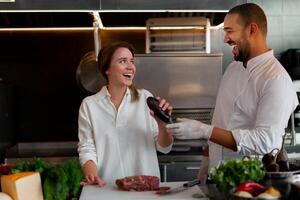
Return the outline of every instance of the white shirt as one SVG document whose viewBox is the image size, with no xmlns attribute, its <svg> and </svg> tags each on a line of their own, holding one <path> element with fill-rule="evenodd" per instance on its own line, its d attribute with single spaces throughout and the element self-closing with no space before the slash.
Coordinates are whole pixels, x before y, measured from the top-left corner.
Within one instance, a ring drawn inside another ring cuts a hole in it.
<svg viewBox="0 0 300 200">
<path fill-rule="evenodd" d="M 234 62 L 229 65 L 221 81 L 217 97 L 216 105 L 212 122 L 213 126 L 232 131 L 234 138 L 236 142 L 238 151 L 235 152 L 209 141 L 210 168 L 218 165 L 224 158 L 229 157 L 231 158 L 243 155 L 258 154 L 263 155 L 270 152 L 274 148 L 281 148 L 283 136 L 290 116 L 292 112 L 298 104 L 298 100 L 291 79 L 286 71 L 274 56 L 272 50 L 267 52 L 249 60 L 246 69 L 241 62 Z"/>
<path fill-rule="evenodd" d="M 164 148 L 159 146 L 156 142 L 156 137 L 158 133 L 158 125 L 151 115 L 146 103 L 146 98 L 153 95 L 146 90 L 138 90 L 139 94 L 139 101 L 131 102 L 131 93 L 128 88 L 117 112 L 110 99 L 110 95 L 105 85 L 101 91 L 94 95 L 85 98 L 80 106 L 78 123 L 79 127 L 79 141 L 78 146 L 79 158 L 81 165 L 90 160 L 97 164 L 98 171 L 98 175 L 107 182 L 114 183 L 117 178 L 122 178 L 127 176 L 140 175 L 151 175 L 160 177 L 158 161 L 156 149 L 164 153 L 168 153 L 171 149 L 172 145 Z"/>
</svg>

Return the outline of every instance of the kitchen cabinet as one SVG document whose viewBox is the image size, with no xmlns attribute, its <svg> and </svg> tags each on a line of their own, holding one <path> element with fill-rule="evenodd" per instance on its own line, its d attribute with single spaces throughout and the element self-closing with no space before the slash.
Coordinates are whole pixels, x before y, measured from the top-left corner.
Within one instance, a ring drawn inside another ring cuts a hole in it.
<svg viewBox="0 0 300 200">
<path fill-rule="evenodd" d="M 13 109 L 14 105 L 13 96 L 14 89 L 12 84 L 1 81 L 1 76 L 0 79 L 0 164 L 3 159 L 3 153 L 2 151 L 11 146 L 12 146 L 15 140 L 14 130 L 13 123 L 14 118 L 13 117 Z"/>
<path fill-rule="evenodd" d="M 45 0 L 41 1 L 33 0 L 16 0 L 15 2 L 7 3 L 0 3 L 0 10 L 52 10 L 99 10 L 100 8 L 100 0 L 99 1 L 91 0 L 61 0 Z"/>
<path fill-rule="evenodd" d="M 190 181 L 196 178 L 198 173 L 200 164 L 202 162 L 198 161 L 191 162 L 186 162 L 182 161 L 184 162 L 171 162 L 161 163 L 159 164 L 160 168 L 161 176 L 161 180 L 164 182 L 185 181 Z"/>
<path fill-rule="evenodd" d="M 139 10 L 137 9 L 146 10 L 162 10 L 167 9 L 165 10 L 178 9 L 190 9 L 197 10 L 195 9 L 204 10 L 227 10 L 232 7 L 238 4 L 246 3 L 246 0 L 225 0 L 227 1 L 219 0 L 200 0 L 202 1 L 196 0 L 169 0 L 165 1 L 157 0 L 102 0 L 101 3 L 101 9 L 112 9 Z"/>
</svg>

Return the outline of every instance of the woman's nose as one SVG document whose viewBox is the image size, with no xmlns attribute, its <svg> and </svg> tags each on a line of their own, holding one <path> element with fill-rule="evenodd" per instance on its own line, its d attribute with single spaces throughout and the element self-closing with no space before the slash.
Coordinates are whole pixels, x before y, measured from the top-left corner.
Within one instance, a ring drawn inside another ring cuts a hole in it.
<svg viewBox="0 0 300 200">
<path fill-rule="evenodd" d="M 134 63 L 130 62 L 127 64 L 127 68 L 131 69 L 134 68 L 135 68 L 135 67 Z"/>
</svg>

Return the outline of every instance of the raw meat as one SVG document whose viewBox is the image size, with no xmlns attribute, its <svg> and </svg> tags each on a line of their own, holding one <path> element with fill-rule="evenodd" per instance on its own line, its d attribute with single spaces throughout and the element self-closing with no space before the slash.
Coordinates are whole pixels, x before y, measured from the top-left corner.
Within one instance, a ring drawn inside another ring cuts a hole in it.
<svg viewBox="0 0 300 200">
<path fill-rule="evenodd" d="M 132 191 L 149 191 L 158 190 L 159 188 L 159 182 L 160 182 L 159 178 L 155 176 L 140 175 L 138 176 L 131 176 L 116 180 L 116 185 L 117 185 L 119 189 L 123 190 Z"/>
</svg>

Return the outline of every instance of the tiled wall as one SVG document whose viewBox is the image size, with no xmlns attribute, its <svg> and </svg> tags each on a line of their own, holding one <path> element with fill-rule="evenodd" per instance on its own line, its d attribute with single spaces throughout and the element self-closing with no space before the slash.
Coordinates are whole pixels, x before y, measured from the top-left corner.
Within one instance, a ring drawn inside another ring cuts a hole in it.
<svg viewBox="0 0 300 200">
<path fill-rule="evenodd" d="M 267 39 L 270 48 L 274 49 L 275 57 L 280 58 L 281 53 L 291 48 L 300 48 L 300 0 L 247 0 L 247 2 L 252 2 L 257 4 L 261 6 L 264 10 L 267 16 L 268 24 L 268 35 Z M 226 68 L 228 64 L 232 61 L 232 57 L 231 50 L 228 45 L 224 45 L 223 49 L 224 55 L 224 68 Z"/>
</svg>

